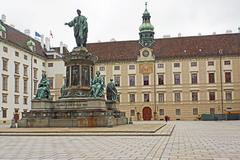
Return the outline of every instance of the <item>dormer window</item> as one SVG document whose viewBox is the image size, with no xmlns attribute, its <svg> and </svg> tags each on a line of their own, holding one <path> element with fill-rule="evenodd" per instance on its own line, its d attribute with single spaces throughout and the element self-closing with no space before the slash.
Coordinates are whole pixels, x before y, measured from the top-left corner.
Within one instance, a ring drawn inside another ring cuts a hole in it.
<svg viewBox="0 0 240 160">
<path fill-rule="evenodd" d="M 34 42 L 31 40 L 30 39 L 27 43 L 28 48 L 33 52 L 37 51 L 36 50 L 36 47 L 35 42 Z"/>
<path fill-rule="evenodd" d="M 0 22 L 0 37 L 5 39 L 6 37 L 6 29 Z"/>
</svg>

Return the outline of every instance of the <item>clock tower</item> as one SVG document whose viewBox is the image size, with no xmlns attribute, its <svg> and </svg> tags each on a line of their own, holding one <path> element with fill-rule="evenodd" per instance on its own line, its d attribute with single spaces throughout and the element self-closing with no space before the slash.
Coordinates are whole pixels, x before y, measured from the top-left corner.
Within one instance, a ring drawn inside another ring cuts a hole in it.
<svg viewBox="0 0 240 160">
<path fill-rule="evenodd" d="M 140 37 L 139 42 L 142 47 L 144 47 L 151 48 L 151 47 L 154 42 L 154 27 L 150 22 L 150 18 L 151 18 L 150 14 L 147 9 L 147 1 L 145 4 L 145 10 L 142 17 L 143 21 L 140 27 L 139 28 L 139 32 L 140 30 L 139 35 Z"/>
</svg>

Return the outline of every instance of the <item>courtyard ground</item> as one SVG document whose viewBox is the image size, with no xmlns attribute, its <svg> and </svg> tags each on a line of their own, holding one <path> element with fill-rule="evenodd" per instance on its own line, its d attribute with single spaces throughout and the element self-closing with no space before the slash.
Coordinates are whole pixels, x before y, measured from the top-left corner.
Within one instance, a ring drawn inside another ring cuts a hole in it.
<svg viewBox="0 0 240 160">
<path fill-rule="evenodd" d="M 0 159 L 26 159 L 30 160 L 39 159 L 62 160 L 60 159 L 79 160 L 85 159 L 98 160 L 115 160 L 119 159 L 126 160 L 135 160 L 139 159 L 144 160 L 156 159 L 167 160 L 177 159 L 188 160 L 196 159 L 207 160 L 240 160 L 240 121 L 182 121 L 168 122 L 175 127 L 171 135 L 172 136 L 126 136 L 63 136 L 0 136 Z M 152 121 L 150 122 L 139 122 L 146 125 L 157 124 L 161 122 Z"/>
</svg>

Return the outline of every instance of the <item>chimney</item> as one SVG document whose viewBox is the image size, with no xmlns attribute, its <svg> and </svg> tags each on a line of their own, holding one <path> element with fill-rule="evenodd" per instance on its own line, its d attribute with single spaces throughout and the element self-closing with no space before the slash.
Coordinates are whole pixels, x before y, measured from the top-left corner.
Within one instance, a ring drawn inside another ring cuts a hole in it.
<svg viewBox="0 0 240 160">
<path fill-rule="evenodd" d="M 2 14 L 1 17 L 2 22 L 5 23 L 6 23 L 6 15 L 4 14 Z"/>
<path fill-rule="evenodd" d="M 62 41 L 60 43 L 60 54 L 63 54 L 63 49 L 64 45 Z"/>
<path fill-rule="evenodd" d="M 50 39 L 51 38 L 47 37 L 45 39 L 46 50 L 49 51 L 50 51 Z"/>
<path fill-rule="evenodd" d="M 232 33 L 232 30 L 226 30 L 227 35 L 228 34 Z"/>
<path fill-rule="evenodd" d="M 43 49 L 44 47 L 44 35 L 42 33 L 41 38 L 41 45 Z"/>
<path fill-rule="evenodd" d="M 181 37 L 181 33 L 178 33 L 178 37 Z"/>
<path fill-rule="evenodd" d="M 216 35 L 216 32 L 213 32 L 213 35 Z"/>
<path fill-rule="evenodd" d="M 9 25 L 13 28 L 15 28 L 15 25 L 11 24 Z"/>
<path fill-rule="evenodd" d="M 240 27 L 238 27 L 238 33 L 240 33 Z"/>
<path fill-rule="evenodd" d="M 172 36 L 168 35 L 163 35 L 163 38 L 170 38 Z"/>
<path fill-rule="evenodd" d="M 24 30 L 24 34 L 25 34 L 29 36 L 30 36 L 30 29 L 26 29 Z"/>
<path fill-rule="evenodd" d="M 203 34 L 199 33 L 198 32 L 198 36 L 201 36 Z"/>
</svg>

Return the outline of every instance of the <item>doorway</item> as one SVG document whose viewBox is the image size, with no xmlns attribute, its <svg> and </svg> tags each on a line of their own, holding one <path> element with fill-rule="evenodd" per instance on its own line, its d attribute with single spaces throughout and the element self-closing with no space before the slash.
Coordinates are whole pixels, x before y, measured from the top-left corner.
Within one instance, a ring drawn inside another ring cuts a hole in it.
<svg viewBox="0 0 240 160">
<path fill-rule="evenodd" d="M 151 120 L 152 116 L 152 111 L 150 107 L 144 107 L 142 113 L 143 111 L 143 120 Z"/>
</svg>

